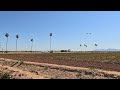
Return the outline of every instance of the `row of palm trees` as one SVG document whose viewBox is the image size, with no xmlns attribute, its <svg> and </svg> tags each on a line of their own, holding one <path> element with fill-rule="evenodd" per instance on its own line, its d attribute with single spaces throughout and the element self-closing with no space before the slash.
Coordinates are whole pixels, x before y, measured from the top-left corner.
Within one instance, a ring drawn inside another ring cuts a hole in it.
<svg viewBox="0 0 120 90">
<path fill-rule="evenodd" d="M 6 44 L 6 53 L 8 50 L 7 51 L 8 41 L 9 33 L 6 33 L 5 35 L 7 39 Z M 16 38 L 16 53 L 17 51 L 17 43 L 19 36 L 17 33 Z M 31 38 L 31 51 L 32 53 L 33 43 L 33 38 Z M 51 50 L 51 41 L 52 33 L 50 33 L 50 52 Z"/>
<path fill-rule="evenodd" d="M 6 53 L 7 51 L 8 39 L 9 35 L 7 32 L 5 35 L 7 39 L 6 44 Z M 17 33 L 16 38 L 16 53 L 17 51 L 17 43 L 19 36 Z M 33 38 L 31 38 L 31 51 L 32 53 L 33 45 Z M 50 52 L 51 50 L 51 41 L 52 33 L 50 33 L 49 37 L 50 35 Z M 84 46 L 87 47 L 87 45 L 85 43 L 84 45 L 80 44 L 80 47 Z M 95 44 L 94 43 L 95 47 L 99 46 L 96 44 Z M 90 34 L 91 34 L 91 33 L 90 32 Z M 82 51 L 82 50 L 81 49 L 81 51 Z"/>
<path fill-rule="evenodd" d="M 7 32 L 5 35 L 7 39 L 6 44 L 6 53 L 7 51 L 8 39 L 9 35 Z M 17 33 L 16 38 L 16 53 L 17 51 L 17 43 L 19 36 Z M 33 41 L 33 37 L 31 40 L 32 44 L 31 47 L 31 51 L 32 53 Z"/>
<path fill-rule="evenodd" d="M 88 45 L 84 44 L 85 47 L 88 47 L 86 46 Z M 95 44 L 93 45 L 97 46 L 99 45 Z M 83 44 L 80 44 L 80 48 L 82 45 Z"/>
<path fill-rule="evenodd" d="M 90 39 L 91 36 L 92 34 L 91 32 L 85 33 L 86 34 L 85 36 L 87 37 L 87 40 L 88 40 L 88 38 Z M 88 47 L 88 44 L 83 44 L 84 45 L 80 44 L 80 47 L 82 52 L 82 48 L 81 47 L 83 46 L 87 48 Z M 96 47 L 98 46 L 98 44 L 93 44 Z M 90 36 L 88 37 L 88 36 Z M 87 42 L 88 42 L 88 41 Z"/>
<path fill-rule="evenodd" d="M 7 51 L 8 39 L 9 35 L 7 32 L 5 35 L 7 39 L 6 44 L 6 53 Z M 19 36 L 17 33 L 16 38 L 16 53 L 17 51 L 17 43 Z M 33 45 L 33 38 L 31 38 L 31 51 L 32 53 Z M 49 37 L 50 35 L 50 52 L 51 50 L 51 41 L 52 33 L 50 33 Z M 87 47 L 87 45 L 85 43 L 84 45 L 80 44 L 80 47 L 84 46 Z M 97 47 L 99 45 L 95 44 L 93 44 Z M 85 33 L 88 34 L 92 34 L 90 33 Z M 81 51 L 82 51 L 82 50 L 81 49 Z"/>
<path fill-rule="evenodd" d="M 83 46 L 88 47 L 88 45 L 86 44 L 82 45 L 81 43 L 80 46 L 81 48 Z M 94 44 L 95 47 L 99 46 L 97 45 L 99 44 Z M 82 48 L 81 51 L 82 53 Z"/>
</svg>

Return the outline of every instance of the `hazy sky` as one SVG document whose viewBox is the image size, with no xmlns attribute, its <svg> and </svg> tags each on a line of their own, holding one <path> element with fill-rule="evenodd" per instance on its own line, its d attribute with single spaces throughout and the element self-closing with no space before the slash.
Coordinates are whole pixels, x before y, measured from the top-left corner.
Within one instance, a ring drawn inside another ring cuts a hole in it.
<svg viewBox="0 0 120 90">
<path fill-rule="evenodd" d="M 19 33 L 20 38 L 18 40 L 18 50 L 31 50 L 31 43 L 30 39 L 33 38 L 34 40 L 33 50 L 49 50 L 50 45 L 49 44 L 50 36 L 49 38 L 49 33 L 52 32 L 53 33 L 52 40 L 52 49 L 55 50 L 67 49 L 76 50 L 81 50 L 80 48 L 80 44 L 87 44 L 88 46 L 86 49 L 83 45 L 81 48 L 85 50 L 92 50 L 97 48 L 94 46 L 95 42 L 98 46 L 97 49 L 102 49 L 111 48 L 120 49 L 120 12 L 118 11 L 0 11 L 0 42 L 1 48 L 6 49 L 5 44 L 6 46 L 6 39 L 5 34 L 6 32 L 10 34 L 8 42 L 8 50 L 15 50 L 16 40 L 15 35 Z M 90 35 L 85 33 L 93 33 Z"/>
</svg>

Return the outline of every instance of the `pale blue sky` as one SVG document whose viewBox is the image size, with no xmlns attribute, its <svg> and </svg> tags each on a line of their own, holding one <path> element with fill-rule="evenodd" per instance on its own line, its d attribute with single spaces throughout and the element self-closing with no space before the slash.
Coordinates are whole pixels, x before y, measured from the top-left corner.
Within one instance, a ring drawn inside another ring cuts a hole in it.
<svg viewBox="0 0 120 90">
<path fill-rule="evenodd" d="M 97 43 L 98 45 L 97 49 L 102 49 L 111 48 L 120 49 L 120 12 L 118 11 L 0 11 L 0 41 L 1 47 L 5 49 L 6 39 L 5 34 L 6 32 L 10 34 L 9 39 L 8 46 L 8 50 L 15 50 L 15 43 L 16 39 L 14 35 L 19 34 L 20 37 L 18 41 L 18 50 L 30 50 L 31 44 L 30 39 L 32 38 L 34 39 L 34 43 L 33 50 L 49 50 L 49 33 L 51 32 L 53 33 L 52 40 L 52 49 L 55 50 L 67 49 L 76 50 L 81 50 L 80 48 L 80 44 L 85 44 L 85 42 L 88 46 L 87 48 L 83 47 L 82 48 L 82 49 L 91 50 L 95 49 L 95 48 L 94 44 Z M 88 32 L 92 33 L 91 35 L 87 35 Z"/>
</svg>

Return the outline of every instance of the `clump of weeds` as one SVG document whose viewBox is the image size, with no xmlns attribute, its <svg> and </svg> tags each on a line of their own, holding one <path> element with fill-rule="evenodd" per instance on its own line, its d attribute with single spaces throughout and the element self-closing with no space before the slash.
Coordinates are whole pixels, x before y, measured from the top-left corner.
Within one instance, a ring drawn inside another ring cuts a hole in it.
<svg viewBox="0 0 120 90">
<path fill-rule="evenodd" d="M 45 65 L 44 70 L 48 70 L 48 67 L 46 66 Z"/>
<path fill-rule="evenodd" d="M 4 73 L 0 75 L 0 79 L 10 79 L 10 75 L 8 73 Z"/>
</svg>

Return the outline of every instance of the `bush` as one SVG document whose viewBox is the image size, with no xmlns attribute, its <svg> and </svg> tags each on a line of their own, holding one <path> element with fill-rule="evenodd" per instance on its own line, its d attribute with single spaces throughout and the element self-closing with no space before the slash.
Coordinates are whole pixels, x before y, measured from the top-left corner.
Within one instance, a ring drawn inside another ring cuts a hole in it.
<svg viewBox="0 0 120 90">
<path fill-rule="evenodd" d="M 48 70 L 48 67 L 46 66 L 45 65 L 44 70 Z"/>
<path fill-rule="evenodd" d="M 53 51 L 50 51 L 50 53 L 53 53 Z"/>
<path fill-rule="evenodd" d="M 8 51 L 5 51 L 5 53 L 8 53 Z"/>
<path fill-rule="evenodd" d="M 61 50 L 61 52 L 67 52 L 67 50 Z"/>
<path fill-rule="evenodd" d="M 78 71 L 76 74 L 76 77 L 80 77 L 81 75 L 80 71 L 79 73 Z"/>
<path fill-rule="evenodd" d="M 69 50 L 68 48 L 68 52 L 71 52 L 70 48 Z"/>
</svg>

